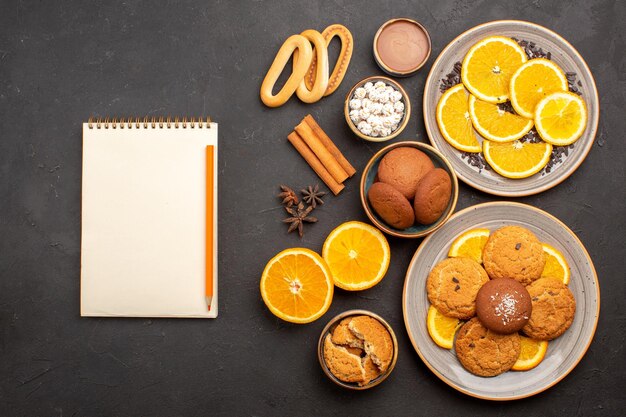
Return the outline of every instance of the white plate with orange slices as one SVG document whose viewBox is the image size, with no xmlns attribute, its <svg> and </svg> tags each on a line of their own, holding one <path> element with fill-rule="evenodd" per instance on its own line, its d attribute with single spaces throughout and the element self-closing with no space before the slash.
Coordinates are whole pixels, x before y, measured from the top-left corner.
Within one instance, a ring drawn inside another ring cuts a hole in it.
<svg viewBox="0 0 626 417">
<path fill-rule="evenodd" d="M 572 174 L 581 164 L 591 149 L 597 132 L 599 117 L 599 99 L 594 79 L 585 61 L 572 45 L 555 32 L 531 22 L 508 20 L 500 20 L 486 23 L 467 30 L 447 45 L 433 64 L 426 82 L 423 98 L 423 113 L 426 131 L 432 144 L 451 162 L 458 177 L 470 186 L 494 195 L 515 197 L 535 194 L 556 186 Z M 460 62 L 459 83 L 450 88 L 443 82 Z M 527 46 L 522 47 L 518 41 L 533 45 L 535 51 L 540 47 L 550 59 L 527 55 Z M 528 140 L 529 130 L 533 140 Z"/>
<path fill-rule="evenodd" d="M 417 250 L 407 270 L 403 293 L 403 311 L 406 328 L 414 348 L 423 361 L 433 373 L 450 386 L 468 395 L 488 400 L 510 400 L 528 397 L 550 388 L 569 374 L 583 357 L 591 343 L 597 326 L 600 304 L 600 294 L 596 272 L 591 259 L 582 243 L 568 227 L 549 213 L 528 205 L 512 202 L 492 202 L 475 205 L 454 214 L 442 228 L 425 238 Z M 546 264 L 543 276 L 559 277 L 571 289 L 576 301 L 576 311 L 572 325 L 562 336 L 548 342 L 540 342 L 522 338 L 522 353 L 512 370 L 490 378 L 476 376 L 464 369 L 456 357 L 454 349 L 454 339 L 459 323 L 440 314 L 430 305 L 426 290 L 426 280 L 432 268 L 439 262 L 449 256 L 467 256 L 481 262 L 482 249 L 490 233 L 501 227 L 509 225 L 521 226 L 533 232 L 544 245 Z"/>
</svg>

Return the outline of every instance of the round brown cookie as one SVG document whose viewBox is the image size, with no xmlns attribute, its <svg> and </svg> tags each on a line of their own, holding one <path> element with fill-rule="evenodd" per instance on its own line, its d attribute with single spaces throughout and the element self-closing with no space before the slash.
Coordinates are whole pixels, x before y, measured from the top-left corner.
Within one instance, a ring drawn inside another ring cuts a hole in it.
<svg viewBox="0 0 626 417">
<path fill-rule="evenodd" d="M 396 190 L 393 186 L 382 182 L 378 182 L 371 185 L 368 191 L 368 199 L 373 209 L 383 220 L 387 224 L 397 229 L 404 229 L 413 225 L 414 221 L 414 212 L 411 204 L 400 191 Z"/>
<path fill-rule="evenodd" d="M 424 152 L 412 147 L 398 147 L 388 152 L 381 160 L 377 171 L 380 181 L 389 184 L 402 193 L 408 200 L 414 197 L 417 186 L 419 182 L 425 174 L 434 168 L 434 165 L 430 158 Z"/>
<path fill-rule="evenodd" d="M 482 286 L 478 292 L 476 299 L 476 311 L 477 317 L 485 327 L 498 333 L 505 334 L 513 333 L 519 331 L 528 321 L 530 317 L 532 308 L 531 298 L 526 288 L 516 280 L 509 278 L 492 279 Z"/>
<path fill-rule="evenodd" d="M 525 334 L 532 338 L 542 340 L 551 340 L 560 336 L 571 326 L 574 318 L 576 307 L 576 301 L 571 291 L 565 284 L 558 280 L 550 278 L 542 278 L 533 282 L 527 289 L 531 297 L 532 307 L 532 312 L 529 322 L 521 329 Z"/>
<path fill-rule="evenodd" d="M 431 224 L 439 219 L 447 207 L 451 197 L 451 180 L 449 174 L 444 170 L 440 168 L 435 168 L 425 174 L 418 184 L 416 189 L 413 207 L 414 207 L 416 221 L 422 224 Z"/>
<path fill-rule="evenodd" d="M 515 279 L 524 285 L 528 285 L 535 280 L 539 279 L 545 266 L 545 256 L 541 243 L 533 233 L 523 227 L 515 226 L 506 226 L 497 230 L 490 235 L 483 250 L 483 265 L 488 274 L 492 279 L 501 278 L 511 278 Z"/>
<path fill-rule="evenodd" d="M 465 369 L 474 374 L 479 376 L 488 377 L 496 376 L 511 369 L 517 360 L 521 350 L 521 344 L 519 334 L 515 333 L 506 335 L 496 333 L 483 326 L 477 318 L 473 318 L 462 326 L 457 336 L 455 344 L 455 350 L 458 358 Z"/>
<path fill-rule="evenodd" d="M 469 258 L 447 258 L 437 264 L 431 271 L 427 280 L 427 293 L 430 302 L 444 315 L 461 319 L 469 319 L 475 315 L 475 306 L 476 296 L 479 290 L 490 279 L 480 264 Z"/>
</svg>

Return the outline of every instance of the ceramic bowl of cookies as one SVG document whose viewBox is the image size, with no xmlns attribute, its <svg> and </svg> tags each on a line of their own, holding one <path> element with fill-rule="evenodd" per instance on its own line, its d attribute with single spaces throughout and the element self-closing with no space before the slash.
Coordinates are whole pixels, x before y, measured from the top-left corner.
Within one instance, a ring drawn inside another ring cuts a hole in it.
<svg viewBox="0 0 626 417">
<path fill-rule="evenodd" d="M 390 325 L 380 316 L 372 312 L 364 310 L 350 310 L 336 316 L 328 322 L 321 333 L 318 344 L 318 359 L 323 371 L 330 380 L 342 387 L 353 390 L 363 390 L 371 388 L 380 384 L 390 375 L 396 364 L 398 353 L 398 343 L 394 332 Z"/>
<path fill-rule="evenodd" d="M 450 163 L 437 149 L 420 142 L 404 141 L 389 145 L 377 152 L 370 160 L 363 171 L 360 186 L 360 194 L 362 205 L 371 222 L 382 231 L 392 236 L 404 238 L 418 238 L 428 235 L 441 227 L 453 213 L 458 199 L 458 183 L 456 175 Z"/>
<path fill-rule="evenodd" d="M 355 135 L 365 140 L 373 142 L 383 142 L 394 138 L 400 134 L 407 125 L 410 118 L 411 110 L 409 96 L 403 87 L 396 81 L 384 76 L 372 76 L 364 79 L 355 84 L 346 96 L 344 107 L 344 114 L 346 122 Z"/>
</svg>

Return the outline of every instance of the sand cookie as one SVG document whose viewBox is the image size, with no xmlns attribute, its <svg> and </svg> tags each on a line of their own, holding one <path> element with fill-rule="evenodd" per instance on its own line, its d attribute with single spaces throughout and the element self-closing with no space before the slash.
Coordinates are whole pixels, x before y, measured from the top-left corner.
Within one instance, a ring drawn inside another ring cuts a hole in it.
<svg viewBox="0 0 626 417">
<path fill-rule="evenodd" d="M 389 366 L 393 357 L 394 349 L 393 342 L 389 333 L 385 327 L 377 320 L 368 316 L 357 316 L 352 319 L 349 324 L 349 328 L 359 339 L 363 340 L 364 349 L 366 353 L 372 360 L 380 370 L 381 372 L 385 372 Z"/>
<path fill-rule="evenodd" d="M 551 340 L 563 334 L 571 325 L 574 318 L 576 307 L 576 301 L 570 289 L 563 283 L 555 279 L 547 278 L 543 278 L 535 281 L 530 285 L 526 287 L 531 297 L 532 307 L 532 311 L 530 319 L 527 324 L 523 327 L 522 331 L 531 338 L 542 340 Z"/>
<path fill-rule="evenodd" d="M 478 292 L 476 299 L 476 309 L 477 317 L 485 327 L 498 333 L 505 334 L 513 333 L 519 331 L 528 321 L 531 315 L 532 307 L 531 298 L 526 288 L 516 280 L 509 278 L 492 279 L 483 285 Z"/>
<path fill-rule="evenodd" d="M 469 258 L 447 258 L 437 264 L 431 271 L 427 280 L 427 293 L 430 302 L 444 315 L 461 319 L 469 319 L 475 315 L 475 303 L 478 290 L 490 279 L 480 264 Z"/>
<path fill-rule="evenodd" d="M 376 214 L 382 218 L 384 222 L 396 229 L 405 229 L 412 226 L 415 220 L 415 216 L 412 205 L 403 194 L 392 186 L 382 182 L 376 182 L 369 188 L 367 196 L 368 200 Z"/>
<path fill-rule="evenodd" d="M 349 353 L 344 347 L 336 345 L 331 341 L 331 336 L 330 334 L 326 336 L 324 343 L 324 360 L 330 371 L 334 375 L 339 379 L 345 382 L 362 382 L 365 378 L 365 371 L 363 367 L 361 359 L 359 356 Z"/>
<path fill-rule="evenodd" d="M 492 279 L 499 278 L 511 278 L 515 279 L 524 285 L 528 285 L 540 277 L 545 265 L 545 257 L 541 243 L 533 233 L 523 227 L 515 226 L 506 226 L 497 230 L 490 235 L 483 251 L 483 264 L 487 272 Z"/>
<path fill-rule="evenodd" d="M 519 334 L 517 333 L 506 335 L 495 333 L 483 326 L 477 318 L 473 318 L 465 324 L 459 331 L 455 344 L 455 350 L 458 358 L 465 369 L 474 374 L 480 376 L 489 377 L 498 375 L 511 369 L 517 360 L 521 350 L 521 344 Z"/>
<path fill-rule="evenodd" d="M 447 207 L 451 197 L 452 185 L 449 174 L 444 170 L 440 168 L 435 168 L 426 173 L 419 182 L 417 186 L 413 205 L 415 214 L 416 221 L 422 224 L 431 224 L 437 221 L 441 216 Z"/>
<path fill-rule="evenodd" d="M 332 333 L 332 342 L 336 344 L 341 345 L 348 346 L 353 348 L 364 349 L 363 340 L 356 337 L 352 331 L 351 331 L 348 326 L 353 317 L 349 317 L 342 320 L 337 326 Z"/>
</svg>

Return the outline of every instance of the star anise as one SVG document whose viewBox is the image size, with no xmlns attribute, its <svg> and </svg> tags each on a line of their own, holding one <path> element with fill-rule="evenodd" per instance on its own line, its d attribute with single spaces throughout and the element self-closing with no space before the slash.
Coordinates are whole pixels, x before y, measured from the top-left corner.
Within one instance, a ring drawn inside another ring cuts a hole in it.
<svg viewBox="0 0 626 417">
<path fill-rule="evenodd" d="M 324 204 L 322 197 L 327 194 L 325 192 L 319 191 L 319 184 L 316 184 L 315 187 L 309 186 L 305 189 L 302 189 L 301 192 L 303 196 L 303 200 L 314 208 L 319 204 L 320 205 Z"/>
<path fill-rule="evenodd" d="M 296 193 L 289 187 L 285 185 L 281 185 L 280 187 L 282 191 L 278 196 L 278 197 L 283 199 L 281 204 L 285 204 L 288 208 L 295 204 L 299 204 L 299 200 Z"/>
<path fill-rule="evenodd" d="M 313 206 L 309 206 L 305 208 L 303 203 L 301 201 L 296 208 L 290 207 L 285 207 L 285 210 L 292 216 L 283 220 L 283 222 L 290 224 L 288 229 L 288 233 L 289 233 L 297 229 L 300 237 L 303 238 L 303 222 L 312 223 L 317 222 L 317 218 L 308 215 L 313 210 Z"/>
</svg>

